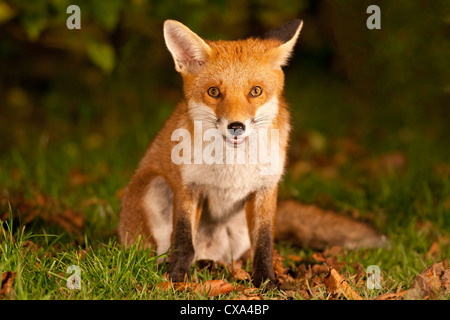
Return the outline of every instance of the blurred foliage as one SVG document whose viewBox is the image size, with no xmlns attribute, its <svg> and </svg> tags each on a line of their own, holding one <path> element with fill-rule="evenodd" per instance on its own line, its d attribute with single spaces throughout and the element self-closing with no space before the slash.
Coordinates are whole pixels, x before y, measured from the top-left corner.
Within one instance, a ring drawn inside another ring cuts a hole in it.
<svg viewBox="0 0 450 320">
<path fill-rule="evenodd" d="M 145 132 L 133 138 L 148 142 L 148 137 L 155 133 L 181 97 L 181 78 L 175 71 L 162 37 L 162 24 L 165 19 L 178 19 L 205 38 L 229 40 L 259 35 L 298 16 L 306 22 L 292 64 L 287 69 L 287 95 L 293 107 L 293 122 L 299 133 L 303 128 L 316 130 L 326 135 L 353 135 L 382 143 L 392 133 L 407 137 L 409 131 L 420 130 L 425 136 L 448 144 L 449 128 L 449 2 L 445 0 L 428 1 L 292 0 L 250 0 L 236 1 L 214 0 L 167 1 L 145 0 L 97 0 L 93 1 L 43 0 L 24 1 L 16 0 L 0 0 L 0 146 L 0 151 L 4 152 L 18 146 L 29 147 L 28 143 L 37 137 L 44 137 L 52 142 L 79 134 L 88 136 L 89 143 L 100 145 L 104 141 L 118 140 L 136 123 L 146 122 Z M 366 25 L 366 9 L 372 3 L 381 7 L 382 30 L 367 30 Z M 81 30 L 68 30 L 66 8 L 74 3 L 81 8 Z"/>
</svg>

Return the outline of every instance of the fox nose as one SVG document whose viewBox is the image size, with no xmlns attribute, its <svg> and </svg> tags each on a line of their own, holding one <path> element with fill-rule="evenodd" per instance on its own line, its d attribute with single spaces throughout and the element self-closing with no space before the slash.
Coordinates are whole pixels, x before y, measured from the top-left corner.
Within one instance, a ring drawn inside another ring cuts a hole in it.
<svg viewBox="0 0 450 320">
<path fill-rule="evenodd" d="M 231 135 L 238 136 L 242 134 L 245 130 L 245 126 L 243 123 L 239 122 L 233 122 L 229 124 L 227 128 Z"/>
</svg>

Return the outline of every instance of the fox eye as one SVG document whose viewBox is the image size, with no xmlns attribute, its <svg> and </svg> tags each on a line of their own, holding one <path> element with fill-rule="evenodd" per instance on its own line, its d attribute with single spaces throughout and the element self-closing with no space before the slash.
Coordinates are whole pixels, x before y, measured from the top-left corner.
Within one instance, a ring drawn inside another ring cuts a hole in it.
<svg viewBox="0 0 450 320">
<path fill-rule="evenodd" d="M 256 86 L 252 88 L 250 92 L 250 96 L 253 97 L 257 97 L 261 95 L 263 91 L 261 87 L 260 86 Z"/>
<path fill-rule="evenodd" d="M 215 98 L 219 97 L 220 93 L 220 90 L 216 87 L 210 87 L 207 91 L 208 95 Z"/>
</svg>

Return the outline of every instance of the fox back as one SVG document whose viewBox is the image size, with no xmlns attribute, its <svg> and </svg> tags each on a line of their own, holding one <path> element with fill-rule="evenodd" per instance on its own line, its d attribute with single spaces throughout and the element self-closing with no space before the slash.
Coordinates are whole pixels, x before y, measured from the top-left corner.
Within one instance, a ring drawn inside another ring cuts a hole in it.
<svg viewBox="0 0 450 320">
<path fill-rule="evenodd" d="M 182 74 L 185 100 L 180 103 L 151 144 L 129 184 L 123 197 L 119 233 L 121 243 L 128 244 L 143 238 L 146 245 L 155 246 L 158 255 L 170 250 L 169 275 L 175 281 L 183 281 L 193 261 L 201 259 L 229 261 L 244 256 L 253 257 L 253 279 L 257 286 L 267 279 L 269 288 L 276 286 L 272 263 L 273 224 L 275 220 L 277 187 L 283 173 L 289 132 L 289 114 L 283 97 L 284 75 L 282 68 L 288 61 L 302 27 L 302 20 L 295 20 L 270 32 L 263 38 L 252 38 L 235 41 L 205 41 L 178 21 L 169 20 L 164 23 L 164 35 L 167 46 L 173 57 L 176 70 Z"/>
</svg>

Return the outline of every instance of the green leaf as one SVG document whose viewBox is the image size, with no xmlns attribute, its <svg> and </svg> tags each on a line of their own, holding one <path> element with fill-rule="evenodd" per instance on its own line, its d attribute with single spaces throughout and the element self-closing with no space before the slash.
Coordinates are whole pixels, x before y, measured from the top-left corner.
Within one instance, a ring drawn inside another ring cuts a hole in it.
<svg viewBox="0 0 450 320">
<path fill-rule="evenodd" d="M 46 18 L 42 16 L 32 15 L 26 15 L 21 19 L 22 25 L 28 37 L 31 41 L 36 41 L 39 37 L 42 32 L 46 27 L 47 26 L 47 22 Z"/>
<path fill-rule="evenodd" d="M 115 63 L 115 52 L 113 48 L 110 44 L 93 40 L 87 42 L 87 52 L 88 56 L 92 62 L 106 73 L 110 73 L 114 69 Z"/>
</svg>

